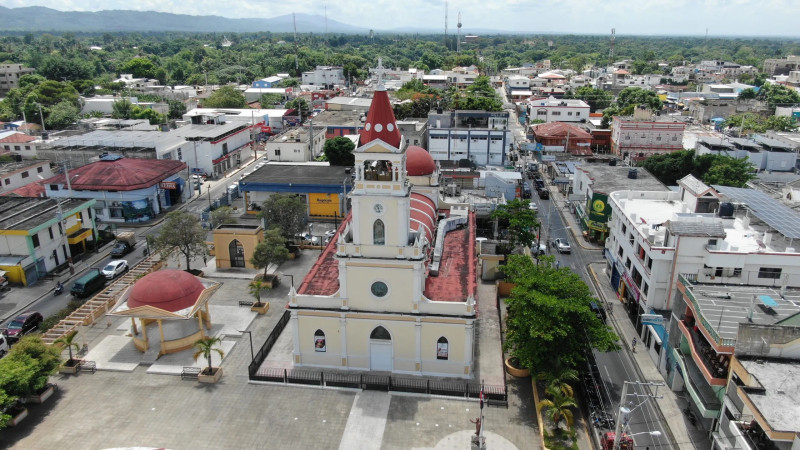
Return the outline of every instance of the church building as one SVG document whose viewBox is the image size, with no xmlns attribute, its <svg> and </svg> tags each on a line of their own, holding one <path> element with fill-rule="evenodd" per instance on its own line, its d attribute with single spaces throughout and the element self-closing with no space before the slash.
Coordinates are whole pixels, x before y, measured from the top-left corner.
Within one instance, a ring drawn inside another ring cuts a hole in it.
<svg viewBox="0 0 800 450">
<path fill-rule="evenodd" d="M 355 150 L 354 187 L 350 194 L 352 210 L 298 289 L 290 291 L 289 306 L 293 328 L 293 360 L 296 367 L 322 367 L 338 369 L 468 378 L 473 376 L 476 276 L 475 235 L 474 215 L 465 207 L 439 208 L 438 170 L 429 153 L 420 147 L 406 146 L 397 125 L 386 89 L 381 83 L 376 90 L 361 136 L 361 145 Z"/>
</svg>

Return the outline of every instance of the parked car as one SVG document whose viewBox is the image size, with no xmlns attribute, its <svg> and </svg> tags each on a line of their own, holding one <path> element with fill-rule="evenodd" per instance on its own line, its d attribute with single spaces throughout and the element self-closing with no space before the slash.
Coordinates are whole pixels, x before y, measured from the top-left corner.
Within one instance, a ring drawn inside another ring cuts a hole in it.
<svg viewBox="0 0 800 450">
<path fill-rule="evenodd" d="M 540 243 L 538 246 L 538 252 L 535 252 L 534 256 L 540 256 L 546 254 L 546 252 L 547 248 L 545 244 Z"/>
<path fill-rule="evenodd" d="M 120 275 L 127 272 L 130 269 L 126 260 L 112 260 L 102 269 L 102 273 L 107 279 L 111 279 L 115 278 Z"/>
<path fill-rule="evenodd" d="M 553 247 L 560 253 L 570 253 L 571 251 L 571 247 L 569 243 L 566 239 L 558 238 L 553 241 Z"/>
<path fill-rule="evenodd" d="M 118 241 L 114 246 L 111 251 L 111 257 L 118 257 L 123 256 L 131 252 L 133 248 L 128 242 Z"/>
<path fill-rule="evenodd" d="M 545 200 L 549 199 L 549 191 L 545 188 L 541 188 L 537 189 L 537 195 L 538 195 L 540 199 L 544 199 Z"/>
<path fill-rule="evenodd" d="M 8 342 L 6 338 L 3 334 L 0 334 L 0 357 L 4 356 L 7 352 L 8 352 L 9 348 Z"/>
<path fill-rule="evenodd" d="M 538 205 L 535 203 L 531 201 L 529 204 L 529 209 L 534 211 L 538 211 Z"/>
<path fill-rule="evenodd" d="M 294 238 L 304 244 L 319 245 L 320 241 L 320 236 L 313 236 L 309 233 L 298 233 Z"/>
<path fill-rule="evenodd" d="M 10 343 L 14 342 L 26 335 L 37 329 L 43 320 L 43 316 L 39 312 L 33 311 L 28 311 L 19 315 L 12 321 L 4 332 L 6 337 Z"/>
</svg>

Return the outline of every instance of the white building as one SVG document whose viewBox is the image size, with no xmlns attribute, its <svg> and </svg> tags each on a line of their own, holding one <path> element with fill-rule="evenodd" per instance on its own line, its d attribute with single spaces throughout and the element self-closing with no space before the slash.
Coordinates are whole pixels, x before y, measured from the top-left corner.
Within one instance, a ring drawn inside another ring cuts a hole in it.
<svg viewBox="0 0 800 450">
<path fill-rule="evenodd" d="M 518 75 L 512 75 L 505 78 L 504 82 L 506 90 L 509 93 L 513 91 L 518 90 L 526 91 L 530 90 L 531 85 L 531 81 L 529 77 Z"/>
<path fill-rule="evenodd" d="M 655 310 L 669 309 L 676 291 L 676 282 L 679 275 L 693 282 L 743 284 L 758 286 L 800 286 L 800 259 L 793 242 L 800 234 L 772 219 L 771 214 L 799 223 L 800 215 L 770 198 L 760 200 L 758 205 L 745 205 L 742 201 L 747 193 L 756 197 L 760 192 L 748 189 L 722 188 L 729 194 L 724 195 L 689 175 L 679 181 L 679 192 L 656 192 L 616 191 L 608 197 L 613 212 L 609 223 L 610 237 L 606 242 L 605 252 L 613 287 L 617 289 L 632 317 Z"/>
<path fill-rule="evenodd" d="M 311 128 L 307 127 L 292 127 L 282 133 L 272 137 L 265 143 L 265 150 L 270 161 L 287 162 L 308 162 L 313 160 L 322 154 L 325 141 L 326 127 L 313 127 L 313 133 L 310 133 Z"/>
<path fill-rule="evenodd" d="M 432 112 L 428 118 L 428 143 L 427 148 L 434 160 L 439 161 L 443 160 L 458 161 L 466 158 L 478 165 L 504 165 L 507 160 L 506 156 L 513 146 L 513 140 L 509 126 L 509 112 L 465 111 L 449 111 L 442 113 Z"/>
<path fill-rule="evenodd" d="M 343 68 L 340 66 L 316 66 L 315 71 L 302 72 L 301 85 L 307 85 L 320 86 L 331 89 L 336 85 L 344 86 L 345 82 L 345 78 L 343 72 Z"/>
<path fill-rule="evenodd" d="M 45 160 L 24 160 L 19 162 L 0 163 L 0 179 L 3 183 L 0 183 L 0 194 L 12 191 L 18 188 L 45 178 L 50 178 L 53 174 L 50 167 L 50 162 Z"/>
<path fill-rule="evenodd" d="M 531 99 L 527 103 L 528 116 L 530 121 L 537 120 L 541 120 L 546 123 L 557 122 L 584 122 L 589 119 L 590 110 L 590 106 L 582 100 L 578 99 L 557 99 L 553 96 L 546 98 Z"/>
<path fill-rule="evenodd" d="M 719 138 L 704 136 L 696 140 L 695 149 L 697 155 L 711 154 L 727 156 L 739 159 L 747 159 L 752 165 L 754 169 L 769 171 L 791 171 L 796 167 L 797 159 L 797 154 L 793 146 L 778 140 L 765 137 L 757 136 L 758 140 L 750 139 L 742 139 L 730 137 Z"/>
<path fill-rule="evenodd" d="M 31 136 L 21 132 L 13 131 L 5 131 L 0 134 L 0 147 L 3 150 L 20 156 L 24 159 L 33 159 L 37 158 L 37 146 L 42 142 L 39 138 Z"/>
<path fill-rule="evenodd" d="M 270 133 L 279 133 L 283 128 L 283 118 L 288 109 L 247 109 L 225 108 L 221 109 L 217 108 L 196 108 L 189 111 L 182 116 L 183 121 L 194 124 L 216 123 L 234 123 L 258 127 L 268 127 Z"/>
</svg>

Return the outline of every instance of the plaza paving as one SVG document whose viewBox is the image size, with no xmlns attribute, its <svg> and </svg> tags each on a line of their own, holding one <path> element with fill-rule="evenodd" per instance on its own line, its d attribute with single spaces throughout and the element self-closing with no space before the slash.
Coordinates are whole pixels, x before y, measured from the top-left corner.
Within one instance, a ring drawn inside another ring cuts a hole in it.
<svg viewBox="0 0 800 450">
<path fill-rule="evenodd" d="M 471 421 L 480 415 L 477 401 L 396 394 L 368 391 L 323 389 L 318 387 L 248 383 L 247 368 L 251 357 L 248 336 L 237 332 L 249 326 L 256 350 L 276 324 L 287 303 L 288 281 L 266 294 L 272 308 L 266 316 L 255 316 L 246 308 L 238 308 L 238 300 L 248 300 L 247 284 L 252 272 L 219 273 L 208 269 L 205 276 L 225 283 L 212 299 L 212 321 L 224 338 L 225 357 L 221 382 L 211 386 L 169 375 L 184 365 L 194 365 L 190 351 L 162 357 L 154 365 L 140 365 L 141 354 L 131 353 L 125 340 L 129 321 L 114 319 L 112 323 L 103 320 L 82 331 L 89 348 L 87 359 L 96 358 L 101 371 L 73 376 L 55 375 L 52 380 L 59 385 L 59 391 L 47 404 L 30 406 L 30 416 L 20 426 L 0 431 L 0 447 L 27 449 L 142 447 L 168 448 L 247 449 L 251 448 L 292 449 L 380 448 L 389 449 L 469 449 L 469 436 L 475 431 Z M 509 408 L 489 407 L 485 408 L 487 444 L 496 449 L 527 449 L 540 447 L 531 397 L 530 380 L 509 380 Z M 477 326 L 481 339 L 497 341 L 478 348 L 476 372 L 496 383 L 502 375 L 498 315 L 488 304 L 482 314 L 488 321 Z M 305 257 L 285 263 L 278 271 L 295 275 L 296 283 L 313 262 L 312 251 Z M 121 371 L 110 363 L 136 364 Z"/>
</svg>

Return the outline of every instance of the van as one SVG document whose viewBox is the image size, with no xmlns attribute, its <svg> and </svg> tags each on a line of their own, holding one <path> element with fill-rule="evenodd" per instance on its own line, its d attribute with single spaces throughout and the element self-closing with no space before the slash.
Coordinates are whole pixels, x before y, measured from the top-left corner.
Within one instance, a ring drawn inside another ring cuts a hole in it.
<svg viewBox="0 0 800 450">
<path fill-rule="evenodd" d="M 78 279 L 73 285 L 70 291 L 70 294 L 78 298 L 87 298 L 105 286 L 106 280 L 105 278 L 99 269 L 93 268 L 90 272 Z"/>
</svg>

